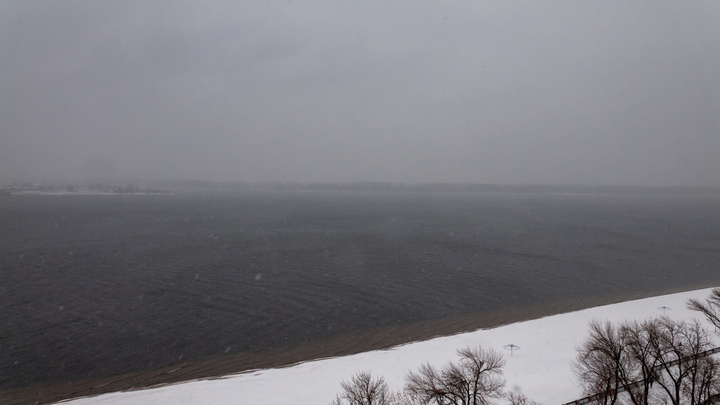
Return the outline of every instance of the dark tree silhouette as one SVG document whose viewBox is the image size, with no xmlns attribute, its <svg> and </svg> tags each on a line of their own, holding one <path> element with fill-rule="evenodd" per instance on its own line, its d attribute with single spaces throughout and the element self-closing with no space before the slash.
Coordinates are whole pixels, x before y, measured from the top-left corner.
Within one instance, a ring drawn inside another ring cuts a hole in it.
<svg viewBox="0 0 720 405">
<path fill-rule="evenodd" d="M 579 380 L 586 395 L 602 394 L 600 401 L 603 405 L 613 405 L 617 402 L 619 389 L 623 386 L 627 367 L 628 357 L 627 349 L 623 341 L 622 332 L 610 322 L 602 323 L 594 319 L 589 325 L 591 335 L 576 349 L 578 353 L 576 359 L 571 366 L 573 372 Z"/>
<path fill-rule="evenodd" d="M 688 308 L 700 312 L 705 316 L 707 320 L 715 326 L 716 330 L 720 330 L 720 288 L 713 288 L 710 295 L 705 302 L 695 299 L 688 300 L 687 304 Z"/>
<path fill-rule="evenodd" d="M 690 323 L 672 321 L 667 318 L 662 318 L 657 322 L 658 332 L 658 338 L 656 342 L 655 355 L 657 359 L 658 367 L 662 377 L 656 382 L 663 388 L 673 405 L 684 403 L 696 404 L 686 399 L 694 399 L 700 380 L 691 378 L 701 372 L 698 368 L 707 366 L 700 359 L 699 354 L 711 348 L 708 332 L 697 321 Z M 691 398 L 686 398 L 686 393 L 690 393 Z"/>
<path fill-rule="evenodd" d="M 363 371 L 353 376 L 349 382 L 341 381 L 342 392 L 330 405 L 341 405 L 345 404 L 352 405 L 391 405 L 396 403 L 399 398 L 391 393 L 388 386 L 383 377 L 373 379 L 369 371 Z"/>
<path fill-rule="evenodd" d="M 590 325 L 590 335 L 578 348 L 578 354 L 573 366 L 573 371 L 582 385 L 587 395 L 597 395 L 596 402 L 606 405 L 622 404 L 647 405 L 654 403 L 662 403 L 698 405 L 718 402 L 720 398 L 720 367 L 715 359 L 706 356 L 706 351 L 711 348 L 710 334 L 697 322 L 675 321 L 665 317 L 639 322 L 624 323 L 617 327 L 610 322 L 602 323 L 593 320 Z"/>
<path fill-rule="evenodd" d="M 458 363 L 450 363 L 441 369 L 437 369 L 428 364 L 421 366 L 417 373 L 410 373 L 406 378 L 405 393 L 409 402 L 415 404 L 460 405 L 488 405 L 503 396 L 504 381 L 501 376 L 505 362 L 501 354 L 493 350 L 484 350 L 479 347 L 475 349 L 466 348 L 457 351 L 461 358 Z"/>
<path fill-rule="evenodd" d="M 630 401 L 635 405 L 648 405 L 650 401 L 650 390 L 657 379 L 656 369 L 658 365 L 658 357 L 655 349 L 658 338 L 658 327 L 656 318 L 639 322 L 635 321 L 621 325 L 621 334 L 628 358 L 625 364 L 627 368 L 623 374 L 623 387 L 627 391 Z"/>
<path fill-rule="evenodd" d="M 509 405 L 540 405 L 540 404 L 530 399 L 523 394 L 512 391 L 509 391 L 505 396 L 509 403 Z"/>
</svg>

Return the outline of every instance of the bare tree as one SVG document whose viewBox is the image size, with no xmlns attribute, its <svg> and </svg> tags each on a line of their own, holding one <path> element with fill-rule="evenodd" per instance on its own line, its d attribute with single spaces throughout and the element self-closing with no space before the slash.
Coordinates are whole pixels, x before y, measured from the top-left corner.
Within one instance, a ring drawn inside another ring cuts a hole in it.
<svg viewBox="0 0 720 405">
<path fill-rule="evenodd" d="M 520 393 L 513 391 L 509 391 L 505 396 L 509 403 L 509 405 L 542 405 L 530 399 L 524 395 Z"/>
<path fill-rule="evenodd" d="M 691 405 L 710 404 L 720 403 L 720 363 L 715 359 L 711 357 L 704 357 L 699 358 L 695 366 L 691 368 L 691 373 L 682 385 L 682 393 L 684 397 L 688 399 Z"/>
<path fill-rule="evenodd" d="M 715 288 L 711 290 L 710 298 L 709 296 L 704 303 L 694 298 L 687 301 L 688 308 L 694 310 L 701 312 L 706 317 L 708 321 L 714 325 L 716 329 L 720 329 L 720 288 Z"/>
<path fill-rule="evenodd" d="M 626 323 L 621 325 L 622 342 L 625 346 L 628 358 L 625 364 L 626 369 L 623 374 L 623 386 L 631 402 L 635 405 L 648 405 L 650 401 L 650 391 L 657 378 L 656 369 L 659 363 L 658 354 L 655 349 L 659 338 L 657 320 L 652 319 L 641 322 Z"/>
<path fill-rule="evenodd" d="M 341 405 L 345 404 L 352 405 L 388 405 L 395 404 L 399 398 L 391 393 L 388 386 L 383 377 L 373 379 L 369 371 L 363 371 L 353 376 L 349 382 L 342 381 L 341 384 L 343 391 L 330 405 Z"/>
<path fill-rule="evenodd" d="M 695 393 L 701 380 L 696 379 L 699 372 L 701 375 L 705 371 L 699 370 L 700 366 L 706 367 L 701 360 L 700 354 L 711 347 L 709 336 L 706 330 L 696 321 L 691 323 L 679 322 L 662 317 L 657 323 L 658 331 L 658 337 L 655 350 L 658 361 L 658 369 L 662 373 L 657 382 L 667 394 L 673 405 L 678 405 L 685 402 L 685 393 L 689 394 L 691 399 L 696 397 Z"/>
<path fill-rule="evenodd" d="M 665 317 L 656 319 L 622 324 L 618 328 L 606 321 L 605 325 L 593 320 L 590 325 L 590 336 L 578 349 L 578 356 L 573 365 L 573 370 L 588 395 L 597 395 L 597 402 L 606 405 L 628 402 L 634 405 L 648 405 L 652 403 L 664 403 L 698 405 L 720 400 L 720 367 L 717 361 L 704 355 L 711 346 L 710 334 L 696 321 L 691 323 L 673 321 Z M 653 390 L 654 383 L 659 387 Z"/>
<path fill-rule="evenodd" d="M 627 372 L 628 355 L 621 330 L 609 322 L 602 323 L 594 319 L 589 325 L 591 335 L 576 349 L 578 353 L 576 359 L 572 365 L 572 371 L 580 381 L 585 395 L 600 395 L 598 402 L 604 405 L 613 405 L 617 402 L 619 390 L 623 385 Z"/>
<path fill-rule="evenodd" d="M 493 350 L 484 350 L 478 347 L 474 349 L 468 348 L 458 350 L 458 354 L 461 358 L 458 363 L 450 363 L 439 370 L 428 364 L 422 365 L 417 373 L 410 373 L 406 378 L 405 391 L 410 402 L 418 404 L 457 405 L 487 405 L 492 404 L 494 399 L 502 398 L 505 382 L 501 376 L 505 362 L 501 354 Z"/>
</svg>

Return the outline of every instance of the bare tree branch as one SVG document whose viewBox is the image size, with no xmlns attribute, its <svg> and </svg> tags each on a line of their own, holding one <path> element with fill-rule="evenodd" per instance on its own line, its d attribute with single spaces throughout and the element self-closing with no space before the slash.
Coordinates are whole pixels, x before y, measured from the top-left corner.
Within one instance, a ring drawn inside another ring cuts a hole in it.
<svg viewBox="0 0 720 405">
<path fill-rule="evenodd" d="M 396 403 L 397 397 L 391 393 L 385 380 L 381 377 L 373 379 L 369 371 L 364 371 L 357 374 L 348 382 L 342 380 L 341 385 L 343 391 L 330 405 L 342 405 L 346 403 L 350 405 L 390 405 Z"/>
<path fill-rule="evenodd" d="M 494 400 L 502 397 L 505 383 L 501 376 L 505 362 L 501 354 L 493 350 L 485 350 L 481 348 L 457 350 L 461 360 L 456 363 L 450 363 L 440 370 L 436 369 L 428 364 L 421 366 L 417 373 L 411 372 L 406 378 L 405 393 L 413 403 L 422 404 L 453 405 L 491 405 Z"/>
<path fill-rule="evenodd" d="M 694 310 L 702 313 L 710 323 L 712 323 L 716 328 L 720 330 L 720 288 L 715 288 L 711 290 L 710 296 L 709 296 L 704 303 L 694 298 L 687 301 L 687 305 L 688 309 Z"/>
<path fill-rule="evenodd" d="M 530 399 L 524 395 L 517 392 L 511 391 L 506 394 L 505 398 L 509 401 L 509 405 L 542 405 Z"/>
<path fill-rule="evenodd" d="M 590 325 L 590 336 L 577 348 L 578 354 L 573 366 L 573 371 L 585 390 L 597 402 L 605 405 L 620 404 L 628 402 L 634 405 L 649 405 L 655 403 L 702 405 L 720 401 L 720 366 L 716 360 L 707 356 L 711 343 L 710 335 L 698 321 L 693 322 L 675 321 L 665 317 L 655 319 L 621 324 L 618 328 L 609 322 L 603 324 L 594 320 Z M 659 387 L 653 389 L 654 383 Z"/>
</svg>

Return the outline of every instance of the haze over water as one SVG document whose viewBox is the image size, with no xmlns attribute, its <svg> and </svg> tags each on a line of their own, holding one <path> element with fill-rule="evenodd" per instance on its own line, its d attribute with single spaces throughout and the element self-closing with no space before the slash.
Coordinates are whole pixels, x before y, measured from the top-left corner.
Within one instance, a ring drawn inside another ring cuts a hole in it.
<svg viewBox="0 0 720 405">
<path fill-rule="evenodd" d="M 720 5 L 715 1 L 597 1 L 593 2 L 464 0 L 424 3 L 391 0 L 379 2 L 289 1 L 242 2 L 219 0 L 201 2 L 151 1 L 73 1 L 33 3 L 22 0 L 5 0 L 0 7 L 0 182 L 35 180 L 143 179 L 200 180 L 238 182 L 443 182 L 509 184 L 677 185 L 720 186 L 720 23 Z"/>
<path fill-rule="evenodd" d="M 462 315 L 477 315 L 554 303 L 561 305 L 589 298 L 627 296 L 716 285 L 720 282 L 720 196 L 638 195 L 255 191 L 236 195 L 134 196 L 13 196 L 0 199 L 0 262 L 3 317 L 0 326 L 0 388 L 23 387 L 33 383 L 104 376 L 242 352 L 261 352 L 360 331 Z"/>
</svg>

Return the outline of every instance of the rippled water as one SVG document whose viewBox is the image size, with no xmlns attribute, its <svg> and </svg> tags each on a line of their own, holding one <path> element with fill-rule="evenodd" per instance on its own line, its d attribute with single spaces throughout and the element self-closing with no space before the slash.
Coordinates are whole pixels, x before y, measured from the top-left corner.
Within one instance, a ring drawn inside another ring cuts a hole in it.
<svg viewBox="0 0 720 405">
<path fill-rule="evenodd" d="M 239 196 L 16 196 L 0 198 L 0 389 L 42 382 L 104 376 L 230 353 L 271 349 L 384 326 L 633 291 L 649 291 L 720 284 L 720 199 L 716 196 L 627 195 L 471 194 L 308 192 L 254 192 Z"/>
</svg>

